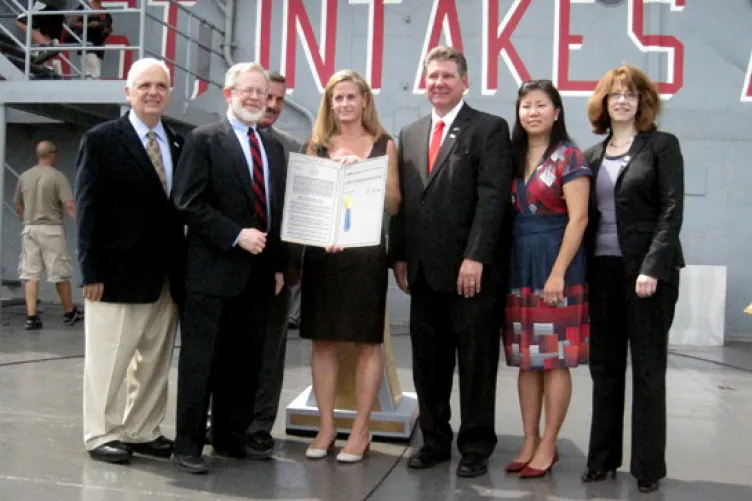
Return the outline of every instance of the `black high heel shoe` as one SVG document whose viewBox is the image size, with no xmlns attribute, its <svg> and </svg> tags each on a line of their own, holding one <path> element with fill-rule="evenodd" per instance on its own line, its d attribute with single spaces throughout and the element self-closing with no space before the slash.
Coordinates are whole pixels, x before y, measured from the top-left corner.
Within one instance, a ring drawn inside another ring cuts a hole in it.
<svg viewBox="0 0 752 501">
<path fill-rule="evenodd" d="M 615 478 L 616 474 L 616 470 L 594 470 L 588 469 L 581 477 L 581 481 L 585 483 L 591 483 L 604 481 L 610 477 Z"/>
</svg>

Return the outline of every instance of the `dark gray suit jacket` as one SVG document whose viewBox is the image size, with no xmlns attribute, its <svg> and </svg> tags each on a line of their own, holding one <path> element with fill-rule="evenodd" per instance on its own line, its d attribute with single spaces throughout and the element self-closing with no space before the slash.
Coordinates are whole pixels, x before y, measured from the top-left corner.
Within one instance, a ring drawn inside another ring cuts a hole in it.
<svg viewBox="0 0 752 501">
<path fill-rule="evenodd" d="M 285 170 L 290 152 L 299 152 L 302 146 L 302 144 L 296 137 L 289 133 L 272 126 L 264 130 L 271 136 L 282 144 L 285 154 Z"/>
<path fill-rule="evenodd" d="M 302 147 L 301 142 L 291 134 L 272 126 L 265 129 L 265 132 L 271 137 L 279 141 L 284 150 L 285 159 L 282 177 L 286 182 L 287 172 L 287 164 L 290 152 L 299 153 Z M 304 246 L 296 244 L 287 244 L 290 262 L 290 266 L 285 275 L 285 283 L 290 286 L 295 285 L 299 282 L 302 271 L 302 266 Z"/>
<path fill-rule="evenodd" d="M 185 219 L 189 229 L 187 243 L 186 287 L 188 291 L 222 297 L 234 297 L 243 291 L 251 271 L 264 276 L 264 286 L 274 287 L 274 272 L 285 272 L 288 262 L 287 247 L 280 241 L 280 229 L 285 188 L 283 170 L 285 159 L 282 145 L 267 133 L 259 131 L 269 164 L 269 198 L 271 209 L 271 228 L 268 233 L 265 250 L 256 256 L 233 244 L 242 229 L 256 227 L 256 216 L 253 208 L 255 199 L 249 168 L 241 146 L 229 121 L 225 119 L 219 122 L 195 128 L 188 136 L 175 179 L 172 196 L 174 203 Z"/>
</svg>

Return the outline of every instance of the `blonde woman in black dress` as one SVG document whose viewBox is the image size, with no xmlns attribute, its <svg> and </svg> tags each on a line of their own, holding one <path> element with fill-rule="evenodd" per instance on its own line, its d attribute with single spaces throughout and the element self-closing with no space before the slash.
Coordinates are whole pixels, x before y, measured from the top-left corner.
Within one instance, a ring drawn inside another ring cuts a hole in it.
<svg viewBox="0 0 752 501">
<path fill-rule="evenodd" d="M 383 378 L 383 356 L 382 352 L 388 279 L 388 269 L 384 237 L 379 246 L 347 249 L 306 247 L 301 295 L 301 337 L 313 340 L 312 361 L 313 388 L 321 418 L 318 434 L 307 450 L 305 455 L 311 459 L 324 458 L 333 446 L 337 434 L 334 419 L 339 360 L 337 342 L 354 342 L 356 347 L 356 416 L 348 441 L 336 459 L 342 462 L 359 462 L 370 447 L 369 419 Z M 335 74 L 328 82 L 310 140 L 304 146 L 305 153 L 342 161 L 344 168 L 360 159 L 389 155 L 389 162 L 385 200 L 386 214 L 397 214 L 400 202 L 396 147 L 380 123 L 370 87 L 360 74 L 352 70 L 344 70 Z"/>
</svg>

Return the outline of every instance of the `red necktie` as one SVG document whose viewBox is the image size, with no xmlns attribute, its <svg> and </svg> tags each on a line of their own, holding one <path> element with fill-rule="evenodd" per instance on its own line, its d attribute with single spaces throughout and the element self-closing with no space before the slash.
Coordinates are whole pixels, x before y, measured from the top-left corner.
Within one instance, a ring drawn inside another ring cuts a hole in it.
<svg viewBox="0 0 752 501">
<path fill-rule="evenodd" d="M 268 221 L 265 183 L 262 157 L 259 143 L 253 128 L 249 128 L 248 134 L 253 165 L 252 167 L 253 175 L 253 190 L 256 197 L 254 208 L 259 220 L 261 231 L 267 231 Z"/>
<path fill-rule="evenodd" d="M 432 170 L 433 166 L 441 145 L 443 132 L 445 123 L 441 120 L 440 120 L 435 124 L 434 128 L 429 149 L 428 166 L 428 173 L 430 174 Z"/>
</svg>

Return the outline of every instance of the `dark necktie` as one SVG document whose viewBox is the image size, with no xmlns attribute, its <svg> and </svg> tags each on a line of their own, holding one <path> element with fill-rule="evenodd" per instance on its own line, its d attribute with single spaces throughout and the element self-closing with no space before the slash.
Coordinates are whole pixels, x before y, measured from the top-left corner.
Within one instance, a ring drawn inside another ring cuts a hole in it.
<svg viewBox="0 0 752 501">
<path fill-rule="evenodd" d="M 254 207 L 256 215 L 258 216 L 261 230 L 266 232 L 268 224 L 267 205 L 265 181 L 264 177 L 262 156 L 259 143 L 253 128 L 249 128 L 248 134 L 250 145 L 250 150 L 253 164 L 252 168 L 253 176 L 253 190 L 256 198 Z"/>
</svg>

